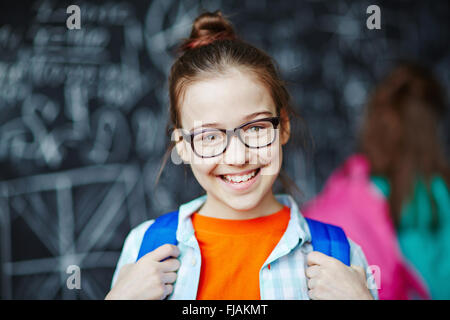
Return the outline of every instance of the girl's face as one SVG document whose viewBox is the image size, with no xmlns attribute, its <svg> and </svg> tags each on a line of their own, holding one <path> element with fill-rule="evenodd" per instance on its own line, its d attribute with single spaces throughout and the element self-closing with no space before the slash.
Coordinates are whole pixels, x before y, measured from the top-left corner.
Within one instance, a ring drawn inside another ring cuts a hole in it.
<svg viewBox="0 0 450 320">
<path fill-rule="evenodd" d="M 266 197 L 272 194 L 272 186 L 280 171 L 282 160 L 282 145 L 286 143 L 289 138 L 289 119 L 281 117 L 281 125 L 286 130 L 281 130 L 277 127 L 275 140 L 271 145 L 258 149 L 247 148 L 236 136 L 231 137 L 225 152 L 215 157 L 209 158 L 201 158 L 194 153 L 189 142 L 183 139 L 176 144 L 178 153 L 185 163 L 190 163 L 194 176 L 210 197 L 236 210 L 247 210 L 255 208 Z M 192 83 L 186 89 L 184 98 L 181 102 L 180 109 L 182 128 L 190 132 L 197 132 L 204 128 L 233 129 L 249 121 L 276 116 L 276 108 L 268 90 L 262 84 L 234 68 L 228 75 Z M 232 179 L 237 180 L 249 180 L 241 182 L 228 182 Z"/>
</svg>

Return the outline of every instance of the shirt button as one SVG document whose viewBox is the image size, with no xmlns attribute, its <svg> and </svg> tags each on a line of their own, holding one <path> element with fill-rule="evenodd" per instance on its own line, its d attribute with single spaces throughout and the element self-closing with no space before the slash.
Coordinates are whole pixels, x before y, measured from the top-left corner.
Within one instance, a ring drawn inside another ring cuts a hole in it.
<svg viewBox="0 0 450 320">
<path fill-rule="evenodd" d="M 192 258 L 191 262 L 192 266 L 195 266 L 196 262 L 195 256 L 194 258 Z"/>
</svg>

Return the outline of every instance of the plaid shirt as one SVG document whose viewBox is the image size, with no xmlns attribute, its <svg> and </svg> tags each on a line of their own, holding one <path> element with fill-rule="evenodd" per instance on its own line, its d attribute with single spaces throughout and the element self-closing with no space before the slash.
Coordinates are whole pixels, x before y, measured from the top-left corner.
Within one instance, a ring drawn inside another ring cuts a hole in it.
<svg viewBox="0 0 450 320">
<path fill-rule="evenodd" d="M 262 300 L 273 299 L 309 299 L 305 269 L 307 268 L 306 255 L 312 251 L 311 238 L 306 220 L 301 214 L 297 205 L 291 196 L 286 194 L 280 194 L 275 196 L 279 202 L 290 207 L 290 219 L 286 230 L 281 239 L 262 266 L 259 272 L 260 295 Z M 206 200 L 206 194 L 179 207 L 179 221 L 176 235 L 180 254 L 178 258 L 181 262 L 172 294 L 167 299 L 176 299 L 195 300 L 201 271 L 201 254 L 190 217 Z M 133 229 L 126 238 L 123 249 L 113 276 L 111 287 L 114 285 L 121 267 L 125 264 L 132 263 L 136 261 L 142 240 L 145 232 L 154 221 L 153 219 L 144 222 Z M 375 288 L 364 253 L 358 245 L 349 239 L 350 247 L 350 263 L 364 268 L 371 288 Z M 370 289 L 373 297 L 378 300 L 378 289 Z"/>
</svg>

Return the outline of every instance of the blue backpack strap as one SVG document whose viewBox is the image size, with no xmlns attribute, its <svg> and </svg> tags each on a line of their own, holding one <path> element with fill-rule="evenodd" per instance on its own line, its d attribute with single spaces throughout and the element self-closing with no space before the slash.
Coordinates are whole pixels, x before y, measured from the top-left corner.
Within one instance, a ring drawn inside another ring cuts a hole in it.
<svg viewBox="0 0 450 320">
<path fill-rule="evenodd" d="M 178 210 L 164 214 L 155 219 L 155 220 L 146 231 L 143 238 L 136 262 L 143 256 L 149 252 L 152 251 L 160 246 L 168 243 L 176 245 L 178 243 L 176 238 L 176 234 L 178 223 Z"/>
<path fill-rule="evenodd" d="M 348 266 L 350 266 L 350 246 L 347 238 L 342 228 L 315 220 L 307 218 L 305 218 L 308 224 L 310 230 L 312 241 L 312 245 L 314 250 L 335 258 L 339 260 Z"/>
<path fill-rule="evenodd" d="M 308 224 L 311 233 L 313 249 L 335 258 L 349 266 L 350 264 L 350 246 L 344 231 L 339 227 L 307 218 L 305 218 Z M 146 231 L 143 238 L 137 259 L 136 261 L 149 252 L 154 250 L 160 246 L 168 243 L 177 245 L 176 233 L 178 224 L 178 210 L 164 214 L 156 219 Z"/>
</svg>

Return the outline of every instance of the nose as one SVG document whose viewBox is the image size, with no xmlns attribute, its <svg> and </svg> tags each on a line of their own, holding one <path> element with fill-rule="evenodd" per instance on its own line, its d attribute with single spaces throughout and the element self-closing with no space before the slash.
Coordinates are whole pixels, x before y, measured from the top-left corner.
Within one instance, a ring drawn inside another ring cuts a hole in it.
<svg viewBox="0 0 450 320">
<path fill-rule="evenodd" d="M 234 165 L 241 165 L 246 163 L 247 152 L 246 147 L 239 139 L 236 135 L 232 135 L 230 139 L 228 146 L 223 155 L 223 160 L 225 164 Z"/>
</svg>

